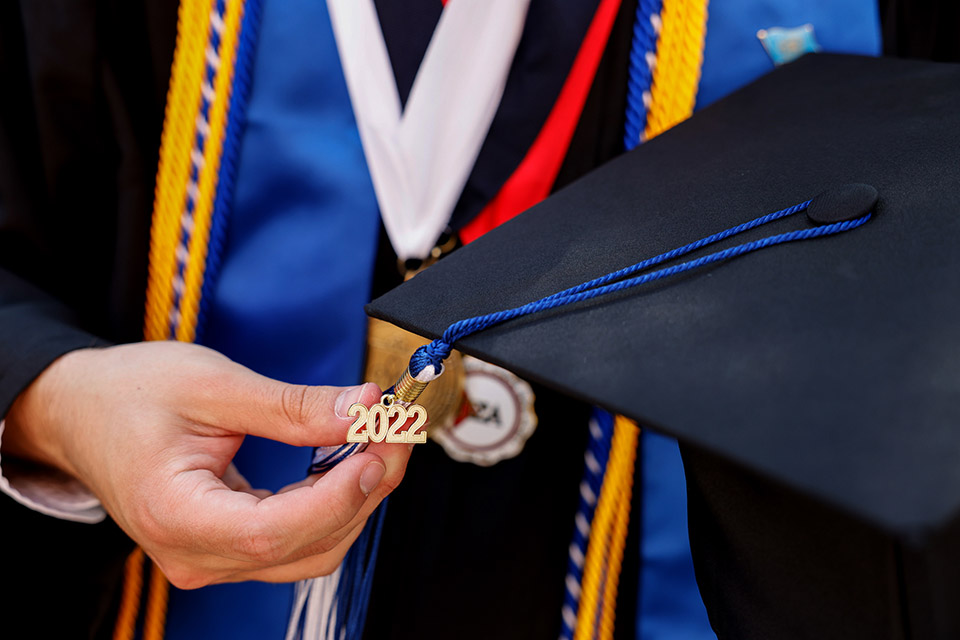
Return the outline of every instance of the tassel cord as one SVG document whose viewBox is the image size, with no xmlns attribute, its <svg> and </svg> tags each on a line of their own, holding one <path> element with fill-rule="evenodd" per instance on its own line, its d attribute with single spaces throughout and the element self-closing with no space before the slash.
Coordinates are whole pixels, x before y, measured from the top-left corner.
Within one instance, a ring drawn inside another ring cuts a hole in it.
<svg viewBox="0 0 960 640">
<path fill-rule="evenodd" d="M 450 325 L 441 338 L 419 348 L 411 357 L 409 370 L 415 377 L 431 365 L 438 376 L 442 369 L 442 362 L 450 353 L 455 342 L 469 335 L 515 318 L 611 294 L 775 245 L 827 236 L 857 228 L 869 220 L 872 214 L 868 213 L 855 219 L 773 235 L 715 252 L 702 257 L 624 280 L 620 279 L 665 261 L 684 255 L 708 245 L 807 209 L 811 201 L 807 201 L 720 232 L 590 281 L 515 308 L 462 320 Z"/>
</svg>

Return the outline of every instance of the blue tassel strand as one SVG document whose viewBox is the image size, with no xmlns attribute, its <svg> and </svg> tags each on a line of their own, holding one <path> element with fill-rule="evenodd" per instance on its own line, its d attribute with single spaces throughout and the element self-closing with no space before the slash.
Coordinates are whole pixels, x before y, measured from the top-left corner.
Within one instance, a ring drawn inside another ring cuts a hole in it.
<svg viewBox="0 0 960 640">
<path fill-rule="evenodd" d="M 359 536 L 345 557 L 335 599 L 336 615 L 331 618 L 331 628 L 326 637 L 337 639 L 359 640 L 363 634 L 377 557 L 387 506 L 386 498 L 370 518 Z"/>
</svg>

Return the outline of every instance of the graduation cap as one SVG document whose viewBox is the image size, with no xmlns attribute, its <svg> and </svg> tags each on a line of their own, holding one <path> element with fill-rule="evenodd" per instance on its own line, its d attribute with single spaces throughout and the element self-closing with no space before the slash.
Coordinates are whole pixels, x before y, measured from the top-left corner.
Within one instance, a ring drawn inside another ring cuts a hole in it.
<svg viewBox="0 0 960 640">
<path fill-rule="evenodd" d="M 833 55 L 812 55 L 785 66 L 648 143 L 597 170 L 370 304 L 369 314 L 434 339 L 456 321 L 528 303 L 826 192 L 815 204 L 824 216 L 849 217 L 867 188 L 835 189 L 849 183 L 871 185 L 879 196 L 871 220 L 849 232 L 770 247 L 602 297 L 510 320 L 456 341 L 455 348 L 680 439 L 688 480 L 691 537 L 700 588 L 719 636 L 742 638 L 960 638 L 960 291 L 960 66 Z M 765 237 L 816 227 L 803 213 L 774 221 L 664 264 L 660 268 Z"/>
</svg>

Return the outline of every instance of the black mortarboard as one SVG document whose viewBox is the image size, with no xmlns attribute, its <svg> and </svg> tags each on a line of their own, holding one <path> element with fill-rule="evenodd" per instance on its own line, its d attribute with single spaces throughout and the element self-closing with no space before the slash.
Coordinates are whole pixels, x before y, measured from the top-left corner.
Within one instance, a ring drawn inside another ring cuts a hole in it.
<svg viewBox="0 0 960 640">
<path fill-rule="evenodd" d="M 523 304 L 848 183 L 869 183 L 880 193 L 874 217 L 860 228 L 834 236 L 777 246 L 625 292 L 508 322 L 463 339 L 455 347 L 536 381 L 635 419 L 643 425 L 678 438 L 684 451 L 689 491 L 691 536 L 701 591 L 721 638 L 916 638 L 960 636 L 960 66 L 814 54 L 787 65 L 575 183 L 369 305 L 370 314 L 433 338 L 457 320 Z M 750 232 L 747 239 L 812 225 L 802 214 Z"/>
</svg>

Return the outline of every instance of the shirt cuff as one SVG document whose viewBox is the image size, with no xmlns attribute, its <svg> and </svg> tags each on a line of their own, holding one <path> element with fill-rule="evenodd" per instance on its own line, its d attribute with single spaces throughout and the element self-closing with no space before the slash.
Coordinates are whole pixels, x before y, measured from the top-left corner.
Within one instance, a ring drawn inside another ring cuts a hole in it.
<svg viewBox="0 0 960 640">
<path fill-rule="evenodd" d="M 6 460 L 0 459 L 0 490 L 21 504 L 37 512 L 56 518 L 84 523 L 94 524 L 103 521 L 107 515 L 95 495 L 78 480 L 58 470 L 13 458 Z M 2 439 L 5 422 L 0 420 L 0 443 Z"/>
</svg>

